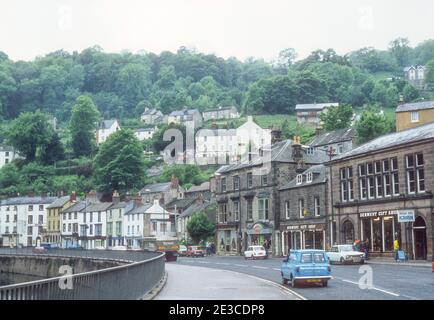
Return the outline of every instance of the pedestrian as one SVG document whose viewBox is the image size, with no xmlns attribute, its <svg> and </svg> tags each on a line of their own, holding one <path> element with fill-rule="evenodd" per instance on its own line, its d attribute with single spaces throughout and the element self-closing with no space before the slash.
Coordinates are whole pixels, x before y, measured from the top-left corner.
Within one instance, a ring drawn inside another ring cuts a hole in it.
<svg viewBox="0 0 434 320">
<path fill-rule="evenodd" d="M 395 239 L 393 244 L 395 256 L 395 261 L 397 262 L 399 261 L 399 257 L 398 252 L 400 248 L 399 246 L 399 242 L 397 238 L 397 234 L 395 234 Z"/>
<path fill-rule="evenodd" d="M 365 260 L 369 260 L 369 249 L 370 243 L 369 238 L 366 238 L 364 243 L 365 255 Z"/>
</svg>

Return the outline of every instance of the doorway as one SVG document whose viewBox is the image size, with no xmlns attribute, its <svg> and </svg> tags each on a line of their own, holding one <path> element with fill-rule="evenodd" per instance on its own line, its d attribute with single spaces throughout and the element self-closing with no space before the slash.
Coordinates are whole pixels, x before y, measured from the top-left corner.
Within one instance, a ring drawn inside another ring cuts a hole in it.
<svg viewBox="0 0 434 320">
<path fill-rule="evenodd" d="M 413 225 L 414 236 L 415 246 L 415 259 L 418 260 L 426 260 L 427 256 L 427 246 L 426 225 L 425 220 L 420 216 L 415 219 L 415 221 Z"/>
</svg>

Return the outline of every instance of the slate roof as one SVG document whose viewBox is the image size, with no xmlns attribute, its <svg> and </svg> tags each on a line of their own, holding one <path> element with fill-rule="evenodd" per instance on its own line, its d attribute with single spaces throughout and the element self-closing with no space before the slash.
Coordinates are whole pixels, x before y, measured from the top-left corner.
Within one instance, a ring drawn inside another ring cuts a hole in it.
<svg viewBox="0 0 434 320">
<path fill-rule="evenodd" d="M 167 208 L 174 208 L 176 204 L 177 209 L 183 209 L 188 207 L 196 200 L 192 198 L 185 198 L 183 199 L 175 199 L 169 202 L 164 206 Z"/>
<path fill-rule="evenodd" d="M 340 104 L 338 103 L 314 103 L 312 104 L 297 104 L 295 108 L 296 111 L 309 110 L 318 110 L 318 111 L 322 110 L 326 107 L 334 106 L 338 106 Z"/>
<path fill-rule="evenodd" d="M 424 101 L 422 102 L 410 103 L 406 103 L 398 106 L 396 110 L 396 112 L 404 112 L 421 110 L 430 109 L 434 109 L 434 101 Z"/>
<path fill-rule="evenodd" d="M 366 143 L 356 148 L 346 152 L 333 158 L 332 162 L 339 160 L 344 160 L 352 157 L 359 156 L 371 152 L 379 151 L 387 148 L 391 148 L 400 146 L 406 144 L 434 138 L 434 122 L 430 123 L 413 128 L 389 134 L 380 137 Z"/>
<path fill-rule="evenodd" d="M 139 192 L 140 194 L 145 193 L 149 193 L 164 192 L 170 190 L 171 182 L 165 182 L 163 183 L 159 183 L 147 185 L 140 190 Z"/>
<path fill-rule="evenodd" d="M 334 131 L 328 132 L 326 132 L 315 137 L 309 144 L 309 146 L 314 147 L 321 146 L 329 144 L 337 143 L 345 141 L 351 140 L 356 136 L 356 132 L 354 129 L 350 128 L 345 128 L 347 129 L 339 129 Z"/>
<path fill-rule="evenodd" d="M 210 183 L 211 182 L 207 181 L 198 186 L 193 186 L 189 189 L 184 192 L 186 193 L 198 192 L 203 191 L 209 191 L 210 189 Z"/>
<path fill-rule="evenodd" d="M 0 145 L 0 151 L 9 152 L 7 151 L 12 152 L 14 152 L 15 151 L 13 147 L 4 145 Z"/>
<path fill-rule="evenodd" d="M 205 209 L 210 206 L 214 204 L 212 203 L 214 202 L 206 201 L 202 203 L 196 203 L 187 208 L 184 212 L 179 215 L 178 214 L 178 218 L 181 218 L 190 216 L 195 213 Z"/>
<path fill-rule="evenodd" d="M 281 141 L 271 146 L 271 162 L 275 162 L 294 163 L 293 155 L 292 154 L 293 144 L 292 140 L 288 139 L 288 140 Z M 251 167 L 262 165 L 263 161 L 261 157 L 255 157 L 250 161 L 246 160 L 238 163 L 223 166 L 218 169 L 215 173 L 223 173 L 241 169 Z M 315 152 L 312 154 L 308 154 L 306 150 L 302 149 L 303 159 L 305 163 L 310 164 L 320 164 L 325 162 L 329 160 L 329 159 L 325 152 Z"/>
<path fill-rule="evenodd" d="M 38 196 L 40 197 L 22 197 L 8 198 L 1 201 L 1 205 L 23 205 L 42 204 L 50 204 L 54 202 L 57 198 L 58 197 L 42 197 Z"/>
<path fill-rule="evenodd" d="M 100 125 L 100 129 L 108 129 L 118 120 L 114 119 L 109 119 L 111 120 L 103 120 Z"/>
<path fill-rule="evenodd" d="M 96 203 L 90 204 L 86 207 L 86 211 L 88 212 L 92 212 L 105 211 L 114 203 L 111 202 L 104 202 L 100 203 Z"/>
<path fill-rule="evenodd" d="M 213 112 L 219 111 L 222 111 L 231 110 L 235 108 L 235 111 L 237 111 L 237 108 L 234 106 L 229 106 L 225 107 L 209 109 L 202 112 L 204 113 Z"/>
<path fill-rule="evenodd" d="M 125 213 L 125 215 L 140 214 L 146 213 L 147 210 L 152 207 L 152 204 L 146 204 L 136 207 L 129 211 Z"/>
<path fill-rule="evenodd" d="M 322 164 L 320 165 L 313 166 L 308 169 L 302 173 L 303 175 L 303 179 L 302 183 L 297 185 L 297 177 L 292 180 L 287 184 L 281 187 L 279 190 L 283 190 L 302 187 L 318 184 L 327 182 L 326 181 L 326 169 L 325 165 Z M 306 179 L 306 175 L 311 172 L 312 172 L 312 182 L 308 183 L 307 183 Z"/>
<path fill-rule="evenodd" d="M 57 198 L 55 201 L 48 206 L 47 205 L 47 209 L 50 208 L 60 208 L 64 206 L 70 199 L 70 196 L 65 196 L 63 197 Z"/>
<path fill-rule="evenodd" d="M 109 209 L 111 210 L 114 209 L 125 208 L 127 204 L 127 202 L 119 202 L 115 204 L 113 202 L 112 207 L 111 205 Z"/>
<path fill-rule="evenodd" d="M 63 213 L 81 212 L 85 207 L 86 206 L 84 201 L 82 201 L 75 203 L 75 204 L 63 211 Z"/>
</svg>

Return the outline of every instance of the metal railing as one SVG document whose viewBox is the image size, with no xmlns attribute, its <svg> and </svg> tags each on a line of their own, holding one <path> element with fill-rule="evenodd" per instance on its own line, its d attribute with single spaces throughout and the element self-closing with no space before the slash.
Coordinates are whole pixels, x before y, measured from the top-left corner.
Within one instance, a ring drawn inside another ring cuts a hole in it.
<svg viewBox="0 0 434 320">
<path fill-rule="evenodd" d="M 104 300 L 108 299 L 117 300 L 133 300 L 140 299 L 147 293 L 163 278 L 165 271 L 165 254 L 157 252 L 139 252 L 99 250 L 67 250 L 55 249 L 43 254 L 34 253 L 25 249 L 0 249 L 0 255 L 14 255 L 36 257 L 46 256 L 55 257 L 69 257 L 98 260 L 109 260 L 126 263 L 123 265 L 87 272 L 10 285 L 0 287 L 0 300 Z M 65 283 L 70 283 L 73 287 L 69 287 Z"/>
</svg>

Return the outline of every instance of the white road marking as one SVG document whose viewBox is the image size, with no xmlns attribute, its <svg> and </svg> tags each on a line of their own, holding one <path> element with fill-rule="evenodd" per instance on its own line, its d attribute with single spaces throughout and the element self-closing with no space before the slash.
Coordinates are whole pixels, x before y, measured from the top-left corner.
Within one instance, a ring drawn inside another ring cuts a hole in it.
<svg viewBox="0 0 434 320">
<path fill-rule="evenodd" d="M 234 265 L 234 266 L 243 267 L 245 267 L 247 265 L 235 264 Z"/>
<path fill-rule="evenodd" d="M 211 262 L 203 261 L 198 261 L 198 263 L 204 264 L 208 264 Z"/>
<path fill-rule="evenodd" d="M 272 270 L 281 271 L 281 269 L 276 268 L 272 268 L 274 269 Z"/>
<path fill-rule="evenodd" d="M 252 266 L 253 268 L 262 269 L 269 269 L 266 267 L 256 266 Z"/>
<path fill-rule="evenodd" d="M 393 292 L 392 292 L 375 287 L 372 287 L 368 289 L 370 290 L 374 290 L 378 291 L 391 295 L 398 297 L 400 296 L 400 295 Z M 352 281 L 344 279 L 341 280 L 344 282 L 351 283 L 356 285 L 360 285 L 358 284 L 360 283 Z"/>
</svg>

